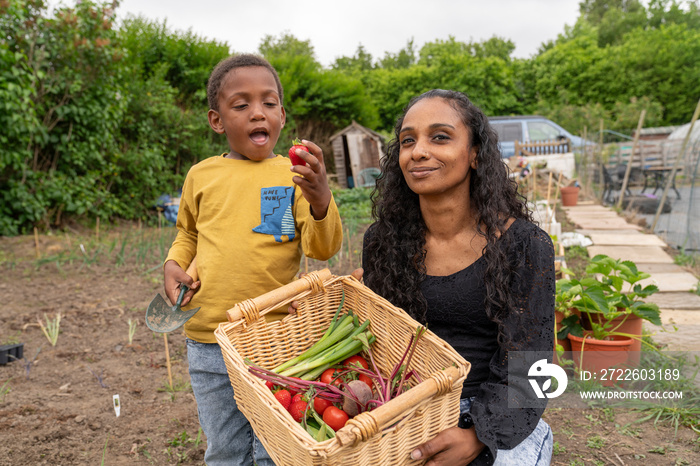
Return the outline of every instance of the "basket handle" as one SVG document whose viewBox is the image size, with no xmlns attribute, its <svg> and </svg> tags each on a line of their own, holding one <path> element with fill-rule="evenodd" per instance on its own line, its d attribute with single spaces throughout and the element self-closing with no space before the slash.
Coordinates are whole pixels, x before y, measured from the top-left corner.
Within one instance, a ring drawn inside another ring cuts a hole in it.
<svg viewBox="0 0 700 466">
<path fill-rule="evenodd" d="M 245 318 L 246 323 L 250 323 L 259 319 L 261 315 L 260 310 L 276 306 L 300 293 L 310 290 L 313 294 L 324 289 L 324 282 L 331 277 L 330 269 L 326 268 L 321 270 L 309 273 L 300 278 L 257 297 L 245 300 L 237 304 L 226 312 L 227 316 L 229 322 L 237 322 Z"/>
<path fill-rule="evenodd" d="M 453 382 L 460 376 L 457 367 L 451 366 L 441 371 L 438 371 L 429 378 L 400 396 L 394 398 L 376 410 L 365 412 L 349 420 L 344 427 L 336 432 L 336 438 L 341 446 L 348 445 L 354 445 L 358 442 L 367 440 L 395 421 L 395 419 L 400 417 L 408 410 L 435 396 L 439 396 L 451 391 Z"/>
</svg>

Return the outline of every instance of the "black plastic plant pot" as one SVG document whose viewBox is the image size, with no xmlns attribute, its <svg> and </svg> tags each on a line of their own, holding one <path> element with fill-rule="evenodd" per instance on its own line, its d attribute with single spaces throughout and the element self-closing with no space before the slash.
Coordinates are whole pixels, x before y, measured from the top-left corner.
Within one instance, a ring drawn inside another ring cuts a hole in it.
<svg viewBox="0 0 700 466">
<path fill-rule="evenodd" d="M 5 345 L 0 346 L 0 365 L 6 365 L 7 363 L 22 359 L 23 357 L 23 350 L 24 344 L 22 343 L 15 344 Z"/>
</svg>

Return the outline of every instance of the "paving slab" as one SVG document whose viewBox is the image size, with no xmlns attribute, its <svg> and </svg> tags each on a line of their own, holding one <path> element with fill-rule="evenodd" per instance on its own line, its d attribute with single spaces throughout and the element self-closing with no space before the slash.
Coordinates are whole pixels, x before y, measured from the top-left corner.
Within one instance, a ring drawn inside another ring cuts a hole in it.
<svg viewBox="0 0 700 466">
<path fill-rule="evenodd" d="M 573 211 L 594 210 L 611 210 L 610 208 L 603 206 L 599 204 L 591 203 L 580 203 L 576 206 L 561 206 L 566 211 Z"/>
<path fill-rule="evenodd" d="M 616 259 L 630 260 L 637 264 L 642 263 L 674 263 L 673 259 L 661 247 L 655 246 L 600 246 L 592 245 L 587 248 L 589 257 L 593 257 L 599 254 L 604 254 Z"/>
<path fill-rule="evenodd" d="M 697 323 L 700 324 L 700 296 L 689 292 L 667 292 L 665 293 L 656 293 L 648 297 L 645 301 L 657 304 L 662 310 L 662 314 L 668 310 L 675 310 L 687 312 L 695 312 Z M 698 332 L 697 337 L 700 343 L 700 332 Z"/>
<path fill-rule="evenodd" d="M 639 234 L 632 236 L 628 234 L 619 234 L 613 230 L 609 232 L 598 232 L 588 235 L 594 245 L 600 246 L 603 245 L 617 245 L 622 246 L 626 245 L 633 246 L 656 246 L 665 247 L 668 245 L 656 235 L 648 234 Z"/>
<path fill-rule="evenodd" d="M 691 325 L 700 325 L 700 308 L 695 310 L 683 310 L 661 309 L 661 318 L 662 324 Z"/>
<path fill-rule="evenodd" d="M 650 278 L 642 280 L 639 282 L 643 287 L 653 283 L 658 286 L 660 292 L 688 292 L 689 294 L 698 283 L 698 279 L 693 274 L 686 272 L 680 272 L 676 273 L 654 273 Z"/>
<path fill-rule="evenodd" d="M 665 273 L 679 273 L 684 272 L 691 273 L 684 268 L 674 263 L 648 263 L 640 262 L 636 263 L 638 270 L 652 274 Z"/>
<path fill-rule="evenodd" d="M 580 229 L 603 230 L 643 230 L 640 226 L 627 223 L 622 217 L 590 217 L 588 218 L 584 218 L 570 219 L 572 223 L 576 224 Z"/>
<path fill-rule="evenodd" d="M 687 324 L 680 326 L 674 326 L 669 324 L 661 327 L 653 326 L 649 327 L 647 326 L 643 327 L 652 334 L 652 339 L 657 343 L 663 345 L 666 351 L 700 351 L 700 340 L 697 336 L 700 331 L 700 325 L 691 325 Z"/>
<path fill-rule="evenodd" d="M 566 217 L 572 220 L 578 218 L 584 218 L 584 219 L 593 217 L 614 218 L 619 218 L 625 220 L 616 213 L 608 210 L 602 210 L 600 211 L 596 211 L 582 212 L 578 211 L 574 212 L 570 211 L 566 213 Z"/>
<path fill-rule="evenodd" d="M 631 229 L 609 230 L 587 229 L 576 229 L 575 231 L 589 237 L 593 234 L 613 234 L 622 236 L 623 235 L 635 235 L 637 236 L 646 234 L 638 229 Z"/>
<path fill-rule="evenodd" d="M 700 308 L 692 310 L 675 310 L 662 308 L 661 315 L 662 326 L 657 326 L 645 321 L 643 325 L 645 331 L 650 332 L 654 341 L 663 345 L 667 345 L 665 350 L 674 351 L 700 351 Z M 696 303 L 700 307 L 700 302 Z"/>
</svg>

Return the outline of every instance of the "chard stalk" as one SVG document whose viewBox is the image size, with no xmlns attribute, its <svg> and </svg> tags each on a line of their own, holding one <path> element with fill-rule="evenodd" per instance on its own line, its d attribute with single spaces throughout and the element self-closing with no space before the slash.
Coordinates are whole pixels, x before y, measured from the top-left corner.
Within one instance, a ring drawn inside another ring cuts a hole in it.
<svg viewBox="0 0 700 466">
<path fill-rule="evenodd" d="M 425 332 L 426 331 L 425 327 L 421 326 L 417 328 L 415 336 L 410 347 L 410 351 L 406 360 L 405 366 L 402 372 L 402 376 L 399 383 L 396 391 L 396 395 L 400 395 L 406 377 L 411 360 L 420 339 Z"/>
<path fill-rule="evenodd" d="M 378 377 L 377 376 L 377 381 L 379 386 L 378 393 L 382 399 L 382 403 L 385 403 L 387 400 L 385 396 L 386 387 L 386 383 L 384 379 L 381 375 L 381 373 L 376 364 L 374 359 L 369 340 L 362 334 L 356 337 L 362 342 L 364 351 L 369 355 L 370 361 L 375 373 Z"/>
</svg>

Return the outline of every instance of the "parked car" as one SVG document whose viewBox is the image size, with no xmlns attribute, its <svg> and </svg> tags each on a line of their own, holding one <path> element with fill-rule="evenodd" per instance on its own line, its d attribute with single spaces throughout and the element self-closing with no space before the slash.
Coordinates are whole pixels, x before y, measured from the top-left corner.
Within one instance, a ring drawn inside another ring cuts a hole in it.
<svg viewBox="0 0 700 466">
<path fill-rule="evenodd" d="M 502 157 L 507 158 L 512 157 L 515 153 L 515 141 L 526 142 L 551 141 L 566 138 L 570 139 L 572 149 L 593 143 L 589 141 L 584 141 L 581 137 L 573 135 L 568 131 L 552 121 L 542 116 L 532 115 L 530 116 L 499 116 L 489 117 L 489 121 L 498 134 Z"/>
</svg>

